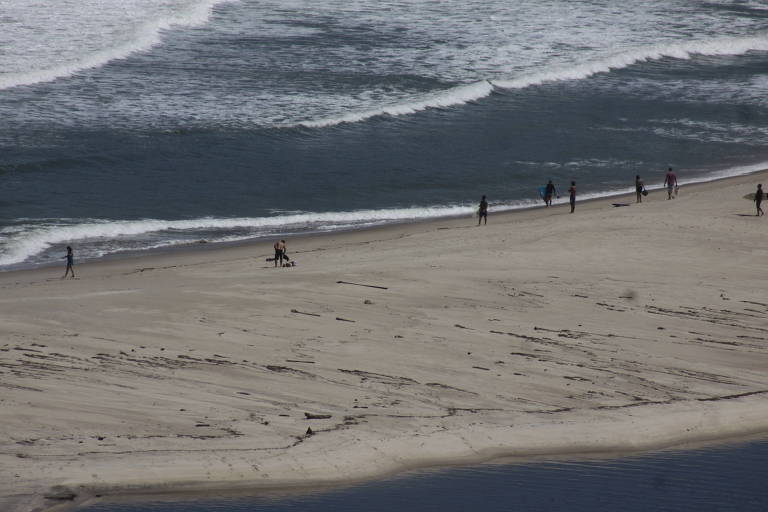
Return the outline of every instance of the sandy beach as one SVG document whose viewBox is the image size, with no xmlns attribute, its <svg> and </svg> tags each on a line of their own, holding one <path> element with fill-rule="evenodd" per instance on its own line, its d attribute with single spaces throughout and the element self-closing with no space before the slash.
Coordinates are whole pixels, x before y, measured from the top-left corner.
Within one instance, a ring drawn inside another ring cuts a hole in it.
<svg viewBox="0 0 768 512">
<path fill-rule="evenodd" d="M 0 510 L 26 512 L 73 506 L 99 495 L 181 491 L 206 488 L 249 489 L 333 484 L 374 478 L 413 467 L 486 461 L 496 457 L 625 452 L 768 432 L 768 310 L 765 274 L 768 258 L 768 219 L 754 217 L 754 205 L 741 197 L 768 180 L 765 173 L 682 187 L 680 197 L 668 202 L 664 191 L 653 191 L 641 205 L 626 197 L 579 204 L 572 215 L 567 206 L 491 215 L 487 226 L 476 227 L 476 218 L 453 219 L 288 240 L 288 252 L 298 266 L 277 269 L 264 260 L 272 254 L 271 242 L 221 248 L 212 247 L 76 265 L 77 280 L 60 280 L 65 267 L 0 273 Z"/>
</svg>

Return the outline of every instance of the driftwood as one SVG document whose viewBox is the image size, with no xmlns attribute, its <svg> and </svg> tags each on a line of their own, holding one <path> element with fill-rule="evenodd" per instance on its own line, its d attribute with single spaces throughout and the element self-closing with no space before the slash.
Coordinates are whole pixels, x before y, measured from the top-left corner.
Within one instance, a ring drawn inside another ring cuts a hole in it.
<svg viewBox="0 0 768 512">
<path fill-rule="evenodd" d="M 330 414 L 314 414 L 306 412 L 304 414 L 306 419 L 308 420 L 317 419 L 328 419 L 332 417 Z"/>
<path fill-rule="evenodd" d="M 341 281 L 337 281 L 337 284 L 346 284 L 360 286 L 374 288 L 387 290 L 389 288 L 383 286 L 364 284 L 351 282 Z"/>
<path fill-rule="evenodd" d="M 293 313 L 306 315 L 311 316 L 320 317 L 321 315 L 314 313 L 305 312 L 294 309 L 291 309 L 292 314 Z"/>
</svg>

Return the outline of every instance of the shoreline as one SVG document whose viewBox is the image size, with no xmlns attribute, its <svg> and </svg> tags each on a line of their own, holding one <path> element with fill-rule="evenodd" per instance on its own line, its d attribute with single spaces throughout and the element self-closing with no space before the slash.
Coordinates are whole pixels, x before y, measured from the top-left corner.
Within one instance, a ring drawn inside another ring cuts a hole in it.
<svg viewBox="0 0 768 512">
<path fill-rule="evenodd" d="M 373 230 L 397 226 L 457 220 L 467 218 L 467 215 L 448 215 L 440 217 L 416 218 L 399 221 L 386 221 L 378 225 L 363 227 L 356 227 L 327 231 L 312 231 L 290 235 L 283 234 L 271 236 L 257 237 L 233 241 L 214 241 L 202 239 L 195 242 L 182 243 L 157 248 L 110 253 L 94 258 L 83 259 L 77 265 L 83 265 L 127 259 L 131 260 L 189 251 L 217 250 L 232 247 L 252 246 L 260 244 L 270 244 L 280 238 L 287 236 L 295 240 L 310 237 L 320 237 Z M 749 170 L 738 174 L 721 176 L 722 171 L 711 171 L 696 180 L 681 183 L 681 188 L 694 187 L 757 175 L 764 173 L 766 169 L 759 169 L 763 164 L 741 166 Z M 577 205 L 584 205 L 594 202 L 608 202 L 612 200 L 626 199 L 634 201 L 634 192 L 605 192 L 593 197 L 578 200 Z M 0 270 L 0 274 L 17 272 L 42 270 L 58 267 L 60 263 L 44 263 L 26 267 L 23 262 L 7 266 L 7 270 Z M 492 215 L 507 215 L 547 208 L 540 204 L 541 200 L 535 200 L 536 204 L 528 206 L 512 207 L 500 210 L 489 210 Z M 660 179 L 659 183 L 646 186 L 649 192 L 663 192 L 663 186 Z M 553 203 L 553 207 L 568 207 L 567 200 Z"/>
<path fill-rule="evenodd" d="M 627 195 L 578 202 L 574 216 L 565 205 L 489 214 L 489 225 L 476 228 L 474 218 L 449 218 L 288 239 L 289 254 L 300 261 L 296 268 L 275 270 L 259 258 L 271 255 L 270 240 L 78 264 L 78 280 L 61 282 L 49 267 L 0 273 L 3 307 L 0 411 L 12 418 L 0 439 L 0 502 L 14 511 L 51 510 L 75 505 L 43 499 L 53 486 L 64 486 L 79 501 L 96 494 L 127 494 L 195 488 L 262 489 L 364 481 L 419 467 L 474 463 L 505 457 L 597 452 L 646 451 L 688 442 L 726 440 L 768 431 L 768 380 L 762 370 L 768 359 L 768 310 L 758 278 L 766 253 L 754 235 L 766 224 L 742 218 L 754 207 L 737 194 L 768 178 L 764 172 L 681 187 L 681 197 L 667 202 L 657 189 L 639 206 Z M 631 206 L 615 209 L 609 205 L 629 197 Z"/>
<path fill-rule="evenodd" d="M 350 476 L 343 479 L 301 482 L 289 482 L 281 484 L 256 484 L 245 482 L 224 482 L 218 483 L 190 482 L 169 490 L 156 485 L 130 489 L 120 486 L 116 488 L 90 488 L 90 494 L 79 496 L 75 501 L 51 506 L 43 509 L 48 512 L 64 512 L 105 502 L 124 503 L 162 500 L 175 501 L 205 497 L 212 492 L 223 498 L 242 497 L 270 497 L 277 499 L 320 493 L 349 488 L 370 482 L 399 478 L 408 478 L 411 473 L 423 471 L 439 471 L 465 467 L 476 467 L 490 465 L 505 465 L 528 464 L 539 462 L 555 462 L 609 460 L 664 453 L 670 451 L 680 452 L 722 448 L 753 442 L 765 442 L 768 438 L 768 429 L 757 432 L 745 432 L 734 436 L 689 440 L 678 443 L 655 445 L 624 450 L 611 448 L 588 451 L 577 450 L 551 453 L 547 452 L 508 456 L 503 455 L 487 458 L 452 460 L 440 460 L 435 463 L 424 462 L 395 468 L 389 471 L 361 477 Z"/>
</svg>

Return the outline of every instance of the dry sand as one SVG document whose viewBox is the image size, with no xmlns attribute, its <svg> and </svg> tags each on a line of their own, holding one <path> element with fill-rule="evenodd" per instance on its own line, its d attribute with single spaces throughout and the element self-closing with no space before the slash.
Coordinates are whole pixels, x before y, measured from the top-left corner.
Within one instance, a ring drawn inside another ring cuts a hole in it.
<svg viewBox="0 0 768 512">
<path fill-rule="evenodd" d="M 83 500 L 95 494 L 217 488 L 259 488 L 323 484 L 371 478 L 416 466 L 483 461 L 494 457 L 641 450 L 768 431 L 768 296 L 765 277 L 768 260 L 768 218 L 751 217 L 755 206 L 741 198 L 768 176 L 763 174 L 682 188 L 680 198 L 668 202 L 663 191 L 652 192 L 642 205 L 614 208 L 617 199 L 580 204 L 572 216 L 566 207 L 491 215 L 489 225 L 476 228 L 474 219 L 457 219 L 290 240 L 287 248 L 299 266 L 277 270 L 265 261 L 271 244 L 178 252 L 76 266 L 79 280 L 59 280 L 63 267 L 0 274 L 0 511 L 30 511 Z"/>
</svg>

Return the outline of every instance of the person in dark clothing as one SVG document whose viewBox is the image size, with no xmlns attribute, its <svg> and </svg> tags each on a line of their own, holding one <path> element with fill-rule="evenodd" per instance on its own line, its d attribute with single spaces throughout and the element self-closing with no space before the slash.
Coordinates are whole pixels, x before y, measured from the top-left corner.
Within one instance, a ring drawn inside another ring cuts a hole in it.
<svg viewBox="0 0 768 512">
<path fill-rule="evenodd" d="M 73 250 L 71 246 L 67 246 L 67 253 L 65 257 L 67 261 L 65 273 L 62 279 L 66 278 L 71 272 L 71 278 L 74 279 L 75 275 L 73 265 L 74 267 L 74 261 Z"/>
<path fill-rule="evenodd" d="M 286 244 L 285 240 L 280 240 L 275 242 L 274 246 L 275 252 L 275 267 L 282 267 L 284 258 L 286 258 L 285 253 L 286 248 Z"/>
<path fill-rule="evenodd" d="M 637 204 L 642 202 L 642 197 L 644 188 L 644 184 L 639 175 L 636 175 L 635 185 L 636 191 L 636 200 Z"/>
<path fill-rule="evenodd" d="M 568 190 L 571 209 L 571 213 L 574 213 L 576 200 L 576 186 L 575 181 L 571 181 L 571 185 L 569 189 Z"/>
<path fill-rule="evenodd" d="M 487 217 L 488 203 L 485 195 L 483 195 L 480 202 L 478 212 L 478 225 L 480 225 L 482 219 L 484 220 L 484 224 L 487 224 Z"/>
<path fill-rule="evenodd" d="M 547 207 L 551 206 L 553 197 L 556 195 L 556 190 L 554 185 L 550 179 L 545 188 L 544 199 Z"/>
<path fill-rule="evenodd" d="M 755 195 L 756 212 L 756 216 L 760 216 L 764 215 L 761 205 L 764 195 L 762 188 L 762 184 L 758 184 L 757 189 Z"/>
<path fill-rule="evenodd" d="M 671 167 L 669 167 L 667 173 L 665 177 L 664 184 L 667 188 L 668 196 L 668 200 L 672 199 L 677 196 L 677 192 L 678 184 L 676 176 Z"/>
</svg>

